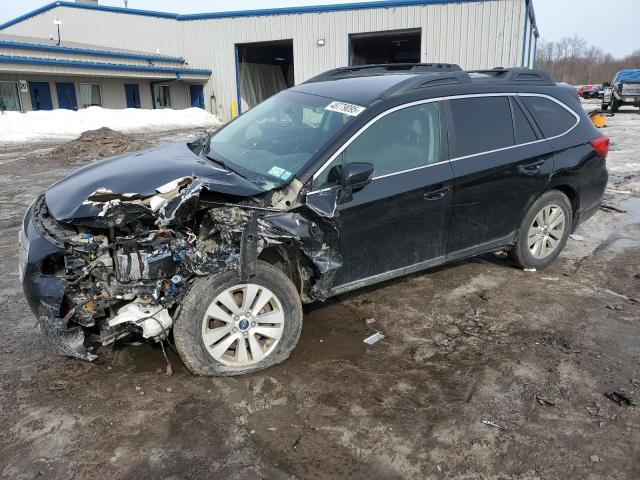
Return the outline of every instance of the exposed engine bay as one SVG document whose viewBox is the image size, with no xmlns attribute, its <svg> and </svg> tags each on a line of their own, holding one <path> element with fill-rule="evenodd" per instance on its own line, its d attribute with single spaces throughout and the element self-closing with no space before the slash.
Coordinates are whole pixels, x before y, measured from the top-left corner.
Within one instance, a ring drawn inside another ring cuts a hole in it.
<svg viewBox="0 0 640 480">
<path fill-rule="evenodd" d="M 196 278 L 230 270 L 236 271 L 241 281 L 246 281 L 254 271 L 258 258 L 268 257 L 271 263 L 277 263 L 297 287 L 302 300 L 307 302 L 326 299 L 341 258 L 336 248 L 337 234 L 330 218 L 324 218 L 297 202 L 301 188 L 295 181 L 282 191 L 269 191 L 265 195 L 238 198 L 216 192 L 209 179 L 195 176 L 180 177 L 156 188 L 154 194 L 117 193 L 101 186 L 87 196 L 79 208 L 91 207 L 98 215 L 59 221 L 50 211 L 45 194 L 36 200 L 28 213 L 38 234 L 59 249 L 44 260 L 31 280 L 39 301 L 37 317 L 40 328 L 58 353 L 90 360 L 96 359 L 92 345 L 107 345 L 132 334 L 159 341 L 167 337 L 182 301 Z"/>
</svg>

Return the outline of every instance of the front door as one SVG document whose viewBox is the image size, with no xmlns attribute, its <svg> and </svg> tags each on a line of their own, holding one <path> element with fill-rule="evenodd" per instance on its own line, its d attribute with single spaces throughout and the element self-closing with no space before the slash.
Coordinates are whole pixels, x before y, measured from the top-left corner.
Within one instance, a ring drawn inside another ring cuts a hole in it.
<svg viewBox="0 0 640 480">
<path fill-rule="evenodd" d="M 364 162 L 374 164 L 373 180 L 362 189 L 353 193 L 351 200 L 337 205 L 336 216 L 339 220 L 343 266 L 338 272 L 334 284 L 334 293 L 354 288 L 443 262 L 453 184 L 453 173 L 442 149 L 444 136 L 440 127 L 439 104 L 434 102 L 403 108 L 386 115 L 370 126 L 343 151 L 343 163 Z M 318 201 L 334 188 L 333 184 L 339 176 L 339 156 L 334 163 L 315 176 L 314 191 L 307 196 L 307 203 Z"/>
<path fill-rule="evenodd" d="M 45 110 L 52 110 L 53 108 L 50 87 L 48 82 L 29 82 L 29 87 L 32 104 L 32 108 L 34 111 Z"/>
<path fill-rule="evenodd" d="M 78 108 L 75 87 L 73 83 L 56 83 L 56 90 L 58 98 L 58 104 L 60 109 L 77 110 Z"/>
<path fill-rule="evenodd" d="M 139 87 L 137 84 L 126 84 L 125 86 L 126 104 L 127 108 L 141 108 L 140 96 Z"/>
<path fill-rule="evenodd" d="M 201 85 L 190 85 L 190 90 L 191 106 L 194 107 L 203 109 L 205 108 L 203 86 Z"/>
<path fill-rule="evenodd" d="M 455 176 L 455 189 L 452 208 L 452 219 L 447 248 L 448 260 L 462 257 L 510 244 L 521 220 L 529 206 L 545 189 L 553 169 L 553 147 L 543 139 L 516 98 L 507 96 L 479 96 L 448 101 L 449 134 L 451 163 Z"/>
</svg>

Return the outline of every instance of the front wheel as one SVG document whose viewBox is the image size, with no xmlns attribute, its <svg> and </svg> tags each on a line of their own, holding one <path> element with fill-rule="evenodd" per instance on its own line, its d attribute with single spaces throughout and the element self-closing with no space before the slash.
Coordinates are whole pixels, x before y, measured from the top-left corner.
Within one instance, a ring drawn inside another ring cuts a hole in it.
<svg viewBox="0 0 640 480">
<path fill-rule="evenodd" d="M 516 264 L 522 268 L 530 268 L 541 269 L 546 267 L 560 254 L 566 243 L 572 227 L 572 210 L 570 202 L 566 195 L 556 189 L 545 193 L 536 200 L 526 213 L 520 225 L 517 236 L 516 243 L 512 251 L 512 256 Z"/>
<path fill-rule="evenodd" d="M 194 374 L 212 376 L 234 376 L 261 370 L 286 360 L 297 343 L 301 332 L 303 315 L 301 303 L 297 290 L 289 279 L 278 269 L 265 262 L 259 261 L 254 276 L 247 282 L 241 282 L 237 273 L 230 271 L 198 279 L 185 299 L 174 327 L 175 344 L 186 367 Z"/>
<path fill-rule="evenodd" d="M 619 109 L 620 105 L 620 102 L 612 95 L 610 106 L 611 108 L 611 112 L 613 113 L 617 113 Z"/>
</svg>

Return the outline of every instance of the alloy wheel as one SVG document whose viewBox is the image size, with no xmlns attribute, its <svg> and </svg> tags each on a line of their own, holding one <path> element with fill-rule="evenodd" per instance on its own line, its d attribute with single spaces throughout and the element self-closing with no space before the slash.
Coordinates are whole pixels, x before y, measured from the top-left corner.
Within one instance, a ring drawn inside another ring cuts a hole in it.
<svg viewBox="0 0 640 480">
<path fill-rule="evenodd" d="M 250 283 L 230 287 L 218 294 L 208 307 L 203 319 L 202 328 L 202 339 L 207 352 L 217 361 L 227 366 L 244 367 L 258 363 L 272 353 L 282 336 L 284 328 L 285 317 L 281 302 L 273 292 L 264 286 Z"/>
<path fill-rule="evenodd" d="M 528 247 L 532 256 L 537 259 L 543 259 L 554 253 L 560 244 L 566 227 L 565 213 L 561 207 L 555 204 L 545 206 L 535 217 L 528 231 Z"/>
</svg>

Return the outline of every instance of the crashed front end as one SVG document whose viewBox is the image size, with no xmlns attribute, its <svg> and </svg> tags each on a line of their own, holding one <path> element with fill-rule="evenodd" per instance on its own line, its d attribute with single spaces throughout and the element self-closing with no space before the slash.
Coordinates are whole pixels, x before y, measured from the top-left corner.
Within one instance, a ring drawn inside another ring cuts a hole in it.
<svg viewBox="0 0 640 480">
<path fill-rule="evenodd" d="M 300 196 L 301 184 L 288 190 L 240 197 L 221 192 L 218 183 L 205 176 L 192 175 L 177 178 L 156 188 L 153 193 L 118 192 L 113 188 L 100 187 L 93 190 L 76 210 L 84 210 L 83 216 L 69 219 L 55 218 L 44 194 L 38 197 L 27 212 L 20 235 L 20 273 L 26 298 L 37 320 L 39 330 L 50 346 L 58 353 L 87 360 L 96 359 L 96 348 L 133 334 L 157 341 L 166 339 L 182 302 L 196 278 L 231 270 L 237 272 L 240 281 L 247 281 L 254 272 L 257 260 L 266 251 L 276 252 L 304 301 L 322 300 L 327 296 L 341 260 L 337 247 L 337 233 L 330 220 L 322 218 L 295 200 L 282 202 L 284 195 Z M 88 210 L 98 213 L 93 216 L 85 215 Z"/>
</svg>

